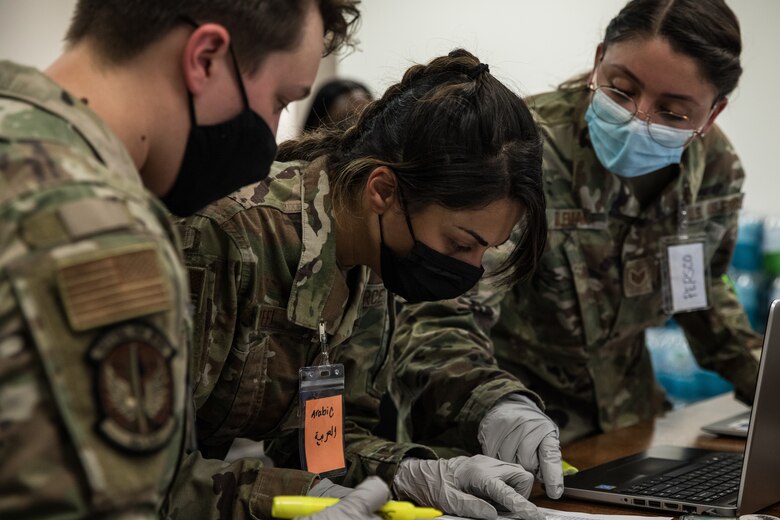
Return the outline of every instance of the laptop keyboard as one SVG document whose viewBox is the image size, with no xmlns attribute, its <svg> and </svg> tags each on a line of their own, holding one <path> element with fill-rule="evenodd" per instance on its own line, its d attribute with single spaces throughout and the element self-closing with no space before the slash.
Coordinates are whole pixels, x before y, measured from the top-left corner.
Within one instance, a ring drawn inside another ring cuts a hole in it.
<svg viewBox="0 0 780 520">
<path fill-rule="evenodd" d="M 742 454 L 718 454 L 674 470 L 628 486 L 616 492 L 641 496 L 657 497 L 703 503 L 711 503 L 738 491 L 743 458 Z"/>
</svg>

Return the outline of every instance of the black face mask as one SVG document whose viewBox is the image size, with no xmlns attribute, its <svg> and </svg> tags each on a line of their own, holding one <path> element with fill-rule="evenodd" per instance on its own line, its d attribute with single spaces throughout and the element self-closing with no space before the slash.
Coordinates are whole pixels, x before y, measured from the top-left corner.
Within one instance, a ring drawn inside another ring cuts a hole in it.
<svg viewBox="0 0 780 520">
<path fill-rule="evenodd" d="M 390 291 L 411 303 L 445 300 L 462 295 L 476 284 L 484 273 L 484 267 L 477 267 L 457 259 L 442 254 L 418 241 L 415 237 L 408 214 L 404 211 L 408 228 L 414 240 L 414 245 L 409 254 L 399 257 L 384 243 L 381 215 L 379 217 L 381 274 L 384 286 Z"/>
<path fill-rule="evenodd" d="M 273 133 L 262 117 L 250 108 L 248 100 L 235 56 L 232 55 L 244 108 L 242 112 L 229 120 L 218 124 L 201 126 L 197 125 L 192 95 L 188 91 L 188 97 L 191 125 L 187 144 L 178 175 L 172 188 L 161 200 L 177 216 L 187 216 L 242 187 L 264 179 L 268 174 L 277 150 L 276 142 Z"/>
</svg>

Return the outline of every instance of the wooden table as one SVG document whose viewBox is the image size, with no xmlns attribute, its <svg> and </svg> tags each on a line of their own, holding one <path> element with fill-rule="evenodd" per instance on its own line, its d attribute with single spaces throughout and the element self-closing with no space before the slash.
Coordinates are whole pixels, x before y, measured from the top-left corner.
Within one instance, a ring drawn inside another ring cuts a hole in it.
<svg viewBox="0 0 780 520">
<path fill-rule="evenodd" d="M 739 452 L 744 450 L 745 440 L 715 436 L 700 431 L 701 426 L 747 410 L 745 406 L 736 401 L 730 393 L 697 403 L 668 413 L 662 417 L 630 427 L 603 434 L 577 441 L 563 447 L 562 451 L 564 459 L 576 467 L 582 469 L 587 468 L 660 445 L 668 445 L 703 448 L 721 451 Z M 571 499 L 549 500 L 537 483 L 531 498 L 534 503 L 541 506 L 560 510 L 607 514 L 632 514 L 654 516 L 669 516 L 673 513 L 638 509 Z M 780 503 L 760 512 L 780 517 Z M 780 475 L 778 475 L 778 485 L 780 485 Z"/>
</svg>

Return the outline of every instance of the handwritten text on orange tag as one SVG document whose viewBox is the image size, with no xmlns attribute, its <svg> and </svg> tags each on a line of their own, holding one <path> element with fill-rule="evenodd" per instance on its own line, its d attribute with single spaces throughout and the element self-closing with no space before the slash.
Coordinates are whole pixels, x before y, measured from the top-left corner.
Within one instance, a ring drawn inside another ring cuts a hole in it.
<svg viewBox="0 0 780 520">
<path fill-rule="evenodd" d="M 341 395 L 336 396 L 307 400 L 306 404 L 304 428 L 307 471 L 314 473 L 323 473 L 345 467 L 343 444 L 343 400 Z"/>
</svg>

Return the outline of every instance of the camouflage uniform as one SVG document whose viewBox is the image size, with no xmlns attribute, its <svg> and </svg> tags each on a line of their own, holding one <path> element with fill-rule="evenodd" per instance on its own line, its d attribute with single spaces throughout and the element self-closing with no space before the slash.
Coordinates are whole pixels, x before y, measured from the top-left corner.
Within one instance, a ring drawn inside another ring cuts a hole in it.
<svg viewBox="0 0 780 520">
<path fill-rule="evenodd" d="M 267 447 L 277 465 L 300 467 L 298 451 L 298 369 L 322 362 L 316 326 L 324 318 L 329 341 L 331 362 L 345 364 L 345 442 L 348 471 L 343 483 L 353 485 L 373 473 L 392 481 L 396 465 L 405 455 L 435 457 L 432 451 L 417 445 L 393 443 L 370 435 L 377 423 L 380 396 L 385 392 L 389 341 L 393 329 L 391 308 L 381 280 L 366 267 L 356 267 L 344 273 L 336 262 L 336 242 L 329 183 L 321 161 L 310 163 L 275 164 L 268 179 L 244 188 L 180 222 L 195 309 L 194 330 L 194 390 L 199 448 L 206 457 L 223 457 L 236 437 L 275 441 Z M 260 461 L 244 459 L 231 478 L 228 498 L 215 486 L 210 496 L 204 496 L 212 481 L 206 472 L 181 480 L 185 485 L 174 493 L 172 504 L 185 519 L 188 511 L 221 518 L 270 517 L 270 499 L 277 494 L 305 494 L 316 475 L 298 470 L 262 467 Z M 238 499 L 232 511 L 223 504 L 231 503 Z"/>
<path fill-rule="evenodd" d="M 688 202 L 689 232 L 705 234 L 710 273 L 710 310 L 675 314 L 701 367 L 717 371 L 736 385 L 737 394 L 750 401 L 758 367 L 748 348 L 760 348 L 760 339 L 751 329 L 734 292 L 724 277 L 734 247 L 744 174 L 739 161 L 722 132 L 714 126 L 705 138 L 695 140 L 684 153 L 678 174 L 657 198 L 642 206 L 627 182 L 603 169 L 590 144 L 584 114 L 590 100 L 585 90 L 561 90 L 533 97 L 529 103 L 543 119 L 546 136 L 544 170 L 549 231 L 547 249 L 532 280 L 503 292 L 484 284 L 468 298 L 445 304 L 422 304 L 404 309 L 399 317 L 394 392 L 408 436 L 421 443 L 461 424 L 463 414 L 481 418 L 492 405 L 492 398 L 473 403 L 482 391 L 497 384 L 487 373 L 474 382 L 473 373 L 485 372 L 482 368 L 449 370 L 456 358 L 484 360 L 492 348 L 480 329 L 489 330 L 498 363 L 544 399 L 548 413 L 560 426 L 563 443 L 593 433 L 627 426 L 660 413 L 666 406 L 662 389 L 656 384 L 644 337 L 645 328 L 661 325 L 669 318 L 662 309 L 660 237 L 676 235 L 680 200 Z"/>
<path fill-rule="evenodd" d="M 187 369 L 187 284 L 176 237 L 162 206 L 145 190 L 135 166 L 121 142 L 93 112 L 38 71 L 0 61 L 0 518 L 35 517 L 79 518 L 109 515 L 131 518 L 155 518 L 182 451 Z"/>
</svg>

